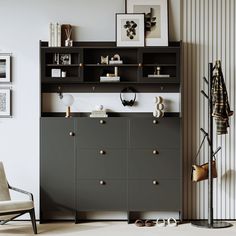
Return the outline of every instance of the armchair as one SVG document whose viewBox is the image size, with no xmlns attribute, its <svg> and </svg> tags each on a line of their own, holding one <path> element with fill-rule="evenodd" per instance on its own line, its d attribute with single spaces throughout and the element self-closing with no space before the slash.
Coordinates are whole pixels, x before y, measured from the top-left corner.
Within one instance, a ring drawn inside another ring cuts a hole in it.
<svg viewBox="0 0 236 236">
<path fill-rule="evenodd" d="M 36 225 L 35 214 L 33 196 L 32 194 L 26 191 L 10 186 L 7 181 L 4 169 L 3 163 L 1 161 L 0 164 L 0 225 L 6 224 L 8 222 L 26 213 L 30 214 L 34 234 L 37 234 L 37 227 Z M 29 200 L 11 200 L 10 193 L 10 189 L 26 195 L 29 197 Z"/>
</svg>

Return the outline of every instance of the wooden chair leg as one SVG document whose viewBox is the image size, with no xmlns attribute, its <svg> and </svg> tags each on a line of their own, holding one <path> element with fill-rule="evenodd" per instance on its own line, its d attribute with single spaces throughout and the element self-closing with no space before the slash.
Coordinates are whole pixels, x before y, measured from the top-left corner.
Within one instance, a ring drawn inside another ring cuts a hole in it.
<svg viewBox="0 0 236 236">
<path fill-rule="evenodd" d="M 36 233 L 37 235 L 37 228 L 36 224 L 35 213 L 34 208 L 29 211 L 31 219 L 33 230 L 35 235 Z"/>
</svg>

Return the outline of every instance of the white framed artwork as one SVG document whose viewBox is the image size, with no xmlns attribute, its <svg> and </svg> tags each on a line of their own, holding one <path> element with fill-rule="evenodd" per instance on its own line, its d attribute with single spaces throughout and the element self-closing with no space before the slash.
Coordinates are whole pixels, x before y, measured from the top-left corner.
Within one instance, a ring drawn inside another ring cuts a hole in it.
<svg viewBox="0 0 236 236">
<path fill-rule="evenodd" d="M 117 13 L 116 16 L 116 43 L 118 47 L 140 47 L 144 46 L 145 42 L 144 37 L 144 14 L 131 14 Z"/>
<path fill-rule="evenodd" d="M 0 117 L 11 117 L 11 89 L 9 88 L 0 88 Z"/>
<path fill-rule="evenodd" d="M 9 55 L 1 55 L 0 53 L 0 83 L 7 83 L 11 82 L 10 67 L 11 69 L 11 56 Z"/>
<path fill-rule="evenodd" d="M 145 15 L 145 36 L 146 46 L 168 46 L 168 0 L 126 0 L 126 12 L 129 13 L 144 13 Z"/>
</svg>

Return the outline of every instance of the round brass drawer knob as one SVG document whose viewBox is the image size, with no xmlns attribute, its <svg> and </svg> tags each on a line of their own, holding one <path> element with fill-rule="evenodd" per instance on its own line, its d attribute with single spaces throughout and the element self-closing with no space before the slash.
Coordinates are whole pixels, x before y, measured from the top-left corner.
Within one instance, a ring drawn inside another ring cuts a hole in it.
<svg viewBox="0 0 236 236">
<path fill-rule="evenodd" d="M 100 185 L 105 185 L 105 181 L 101 180 L 99 182 Z"/>
<path fill-rule="evenodd" d="M 153 124 L 157 124 L 159 122 L 157 120 L 153 120 Z"/>
<path fill-rule="evenodd" d="M 153 150 L 153 154 L 156 155 L 160 153 L 156 150 Z"/>
<path fill-rule="evenodd" d="M 79 63 L 79 67 L 83 67 L 83 63 Z"/>
<path fill-rule="evenodd" d="M 105 121 L 104 120 L 100 120 L 100 124 L 105 124 Z"/>
<path fill-rule="evenodd" d="M 153 185 L 158 185 L 158 181 L 154 180 L 153 181 Z"/>
<path fill-rule="evenodd" d="M 102 156 L 103 155 L 106 153 L 104 150 L 100 150 L 99 152 Z"/>
<path fill-rule="evenodd" d="M 142 67 L 142 63 L 139 63 L 138 66 L 141 67 Z"/>
<path fill-rule="evenodd" d="M 75 136 L 75 133 L 73 132 L 69 132 L 70 137 L 71 136 Z"/>
</svg>

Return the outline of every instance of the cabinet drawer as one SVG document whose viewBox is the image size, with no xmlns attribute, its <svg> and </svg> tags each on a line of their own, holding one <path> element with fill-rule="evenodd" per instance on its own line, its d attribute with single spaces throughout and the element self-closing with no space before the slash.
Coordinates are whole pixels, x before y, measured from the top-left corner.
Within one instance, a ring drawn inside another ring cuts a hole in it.
<svg viewBox="0 0 236 236">
<path fill-rule="evenodd" d="M 180 148 L 180 118 L 176 117 L 165 117 L 160 119 L 150 118 L 135 118 L 131 119 L 130 124 L 130 146 L 133 148 L 151 148 L 155 147 L 162 148 Z"/>
<path fill-rule="evenodd" d="M 101 210 L 99 211 L 106 210 L 126 210 L 127 208 L 126 198 L 127 194 L 127 184 L 125 180 L 118 180 L 100 179 L 95 180 L 80 180 L 77 182 L 78 186 L 77 198 L 78 204 L 78 211 L 88 211 Z"/>
<path fill-rule="evenodd" d="M 180 162 L 180 149 L 156 149 L 137 149 L 133 150 L 133 149 L 129 150 L 128 155 L 128 178 L 158 178 L 171 179 L 180 178 L 181 163 Z"/>
<path fill-rule="evenodd" d="M 118 117 L 119 118 L 79 118 L 76 124 L 77 136 L 77 144 L 79 148 L 100 148 L 104 147 L 113 148 L 125 148 L 127 145 L 127 136 L 128 123 L 126 118 L 122 118 Z"/>
<path fill-rule="evenodd" d="M 78 150 L 77 161 L 78 178 L 85 178 L 87 179 L 90 178 L 126 178 L 127 174 L 127 164 L 126 160 L 127 152 L 125 149 L 121 150 L 117 149 L 109 149 L 103 148 L 105 149 L 82 149 Z"/>
<path fill-rule="evenodd" d="M 180 180 L 165 180 L 159 179 L 157 184 L 153 184 L 154 179 L 150 179 L 146 180 L 128 180 L 128 209 L 131 211 L 145 211 L 149 210 L 150 211 L 161 210 L 165 211 L 166 210 L 177 211 L 181 209 Z"/>
</svg>

